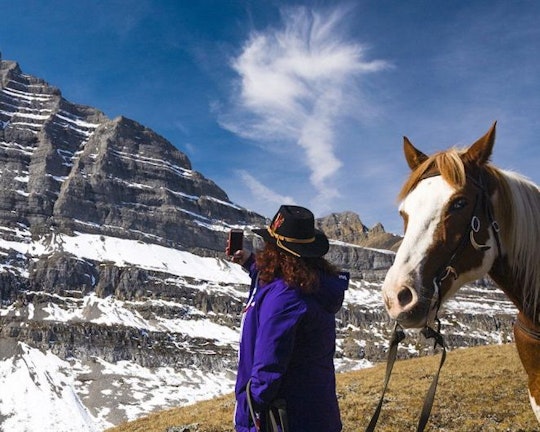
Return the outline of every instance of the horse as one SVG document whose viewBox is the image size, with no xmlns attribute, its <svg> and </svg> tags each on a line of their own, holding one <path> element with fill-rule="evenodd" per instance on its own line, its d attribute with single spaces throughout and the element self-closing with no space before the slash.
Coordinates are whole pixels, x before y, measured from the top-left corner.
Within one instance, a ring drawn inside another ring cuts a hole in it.
<svg viewBox="0 0 540 432">
<path fill-rule="evenodd" d="M 495 139 L 496 121 L 487 133 L 467 148 L 454 147 L 428 156 L 416 148 L 406 136 L 403 140 L 404 155 L 411 171 L 398 196 L 400 214 L 404 222 L 404 237 L 382 285 L 382 298 L 389 316 L 405 328 L 420 328 L 434 324 L 442 304 L 454 295 L 461 286 L 488 275 L 515 305 L 518 311 L 514 326 L 514 340 L 521 361 L 528 378 L 528 389 L 532 410 L 540 424 L 540 191 L 538 186 L 523 175 L 496 167 L 490 161 Z"/>
</svg>

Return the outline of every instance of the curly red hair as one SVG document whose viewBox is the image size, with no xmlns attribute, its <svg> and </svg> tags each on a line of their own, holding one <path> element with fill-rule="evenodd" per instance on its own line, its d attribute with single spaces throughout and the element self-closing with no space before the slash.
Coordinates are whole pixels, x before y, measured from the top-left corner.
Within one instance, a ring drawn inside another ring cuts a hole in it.
<svg viewBox="0 0 540 432">
<path fill-rule="evenodd" d="M 298 288 L 305 293 L 312 293 L 318 290 L 319 286 L 321 272 L 329 274 L 338 274 L 338 269 L 322 257 L 314 258 L 308 258 L 296 257 L 283 251 L 273 244 L 269 243 L 265 243 L 265 247 L 256 254 L 256 265 L 259 272 L 259 280 L 263 285 L 269 283 L 278 278 L 282 278 L 289 286 Z"/>
</svg>

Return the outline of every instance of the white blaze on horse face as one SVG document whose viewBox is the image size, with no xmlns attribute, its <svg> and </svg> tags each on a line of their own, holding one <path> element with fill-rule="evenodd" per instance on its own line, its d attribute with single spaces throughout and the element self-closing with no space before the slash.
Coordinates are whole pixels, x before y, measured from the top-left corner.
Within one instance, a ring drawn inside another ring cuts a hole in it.
<svg viewBox="0 0 540 432">
<path fill-rule="evenodd" d="M 421 286 L 421 276 L 423 269 L 423 263 L 429 248 L 433 242 L 435 230 L 439 223 L 446 203 L 454 193 L 454 189 L 439 175 L 422 180 L 410 194 L 405 198 L 400 207 L 400 211 L 407 214 L 407 229 L 402 243 L 396 255 L 394 263 L 387 273 L 382 290 L 388 312 L 393 319 L 401 313 L 410 310 L 418 301 L 418 295 L 415 288 Z M 413 297 L 412 301 L 406 305 L 400 305 L 398 295 L 404 286 L 412 290 Z"/>
</svg>

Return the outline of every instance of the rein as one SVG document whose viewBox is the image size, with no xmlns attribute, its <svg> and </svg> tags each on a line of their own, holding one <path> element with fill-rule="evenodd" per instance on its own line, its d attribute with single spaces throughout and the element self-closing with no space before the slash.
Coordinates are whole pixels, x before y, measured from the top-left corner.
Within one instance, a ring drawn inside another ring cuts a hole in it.
<svg viewBox="0 0 540 432">
<path fill-rule="evenodd" d="M 426 339 L 434 339 L 434 349 L 439 345 L 442 349 L 442 354 L 438 369 L 434 376 L 431 384 L 425 397 L 417 428 L 417 432 L 423 432 L 429 418 L 434 400 L 440 372 L 446 359 L 446 349 L 443 338 L 440 332 L 440 323 L 437 318 L 437 331 L 428 326 L 424 327 L 421 332 Z M 377 424 L 384 400 L 385 395 L 395 361 L 397 357 L 398 344 L 405 339 L 405 334 L 401 326 L 396 322 L 392 335 L 390 345 L 385 376 L 382 393 L 375 411 L 365 432 L 373 432 Z"/>
</svg>

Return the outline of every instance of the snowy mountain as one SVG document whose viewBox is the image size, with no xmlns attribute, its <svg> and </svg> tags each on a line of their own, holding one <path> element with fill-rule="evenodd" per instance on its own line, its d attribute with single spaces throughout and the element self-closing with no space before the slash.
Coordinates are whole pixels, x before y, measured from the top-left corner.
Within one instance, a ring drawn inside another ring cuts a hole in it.
<svg viewBox="0 0 540 432">
<path fill-rule="evenodd" d="M 228 231 L 237 227 L 246 231 L 246 248 L 258 247 L 249 229 L 267 223 L 263 217 L 231 202 L 223 189 L 193 169 L 188 158 L 162 137 L 134 121 L 121 117 L 111 120 L 98 110 L 66 101 L 58 90 L 40 79 L 23 73 L 15 62 L 0 60 L 0 354 L 0 430 L 15 432 L 98 431 L 149 412 L 200 400 L 233 391 L 241 311 L 249 281 L 245 272 L 222 255 Z M 338 370 L 366 367 L 385 358 L 390 327 L 379 294 L 382 279 L 393 260 L 394 252 L 351 244 L 380 238 L 393 245 L 396 239 L 383 235 L 382 228 L 356 235 L 359 217 L 349 214 L 329 217 L 318 222 L 333 238 L 328 258 L 353 274 L 353 279 L 338 319 L 339 336 L 336 363 Z M 446 315 L 445 333 L 450 347 L 510 341 L 514 307 L 485 280 L 461 291 Z M 401 356 L 416 355 L 427 350 L 414 334 Z"/>
<path fill-rule="evenodd" d="M 169 286 L 191 293 L 191 300 L 143 297 L 137 300 L 122 300 L 112 296 L 101 297 L 93 293 L 78 297 L 36 292 L 26 292 L 27 302 L 14 302 L 0 309 L 1 321 L 6 327 L 2 328 L 0 367 L 0 385 L 3 390 L 0 400 L 3 430 L 30 431 L 101 431 L 107 427 L 152 411 L 209 398 L 232 391 L 239 329 L 238 313 L 226 316 L 191 303 L 196 296 L 221 297 L 240 306 L 245 297 L 248 284 L 247 276 L 239 267 L 221 259 L 200 257 L 191 253 L 140 242 L 79 233 L 73 236 L 61 236 L 57 243 L 81 260 L 98 259 L 114 263 L 120 267 L 135 266 L 167 275 Z M 384 358 L 389 329 L 379 298 L 380 283 L 354 280 L 346 296 L 346 304 L 340 315 L 340 333 L 336 363 L 339 371 L 365 367 Z M 451 305 L 447 318 L 454 326 L 446 329 L 447 341 L 454 346 L 504 342 L 511 340 L 510 326 L 514 308 L 491 288 L 478 286 L 466 288 Z M 36 257 L 51 252 L 51 247 L 38 241 L 29 243 L 2 242 L 1 247 Z M 80 329 L 88 344 L 66 342 L 62 337 L 62 326 Z M 408 350 L 418 352 L 418 342 L 413 338 Z M 118 339 L 106 337 L 119 332 L 126 337 Z M 31 406 L 36 409 L 20 409 Z"/>
</svg>

